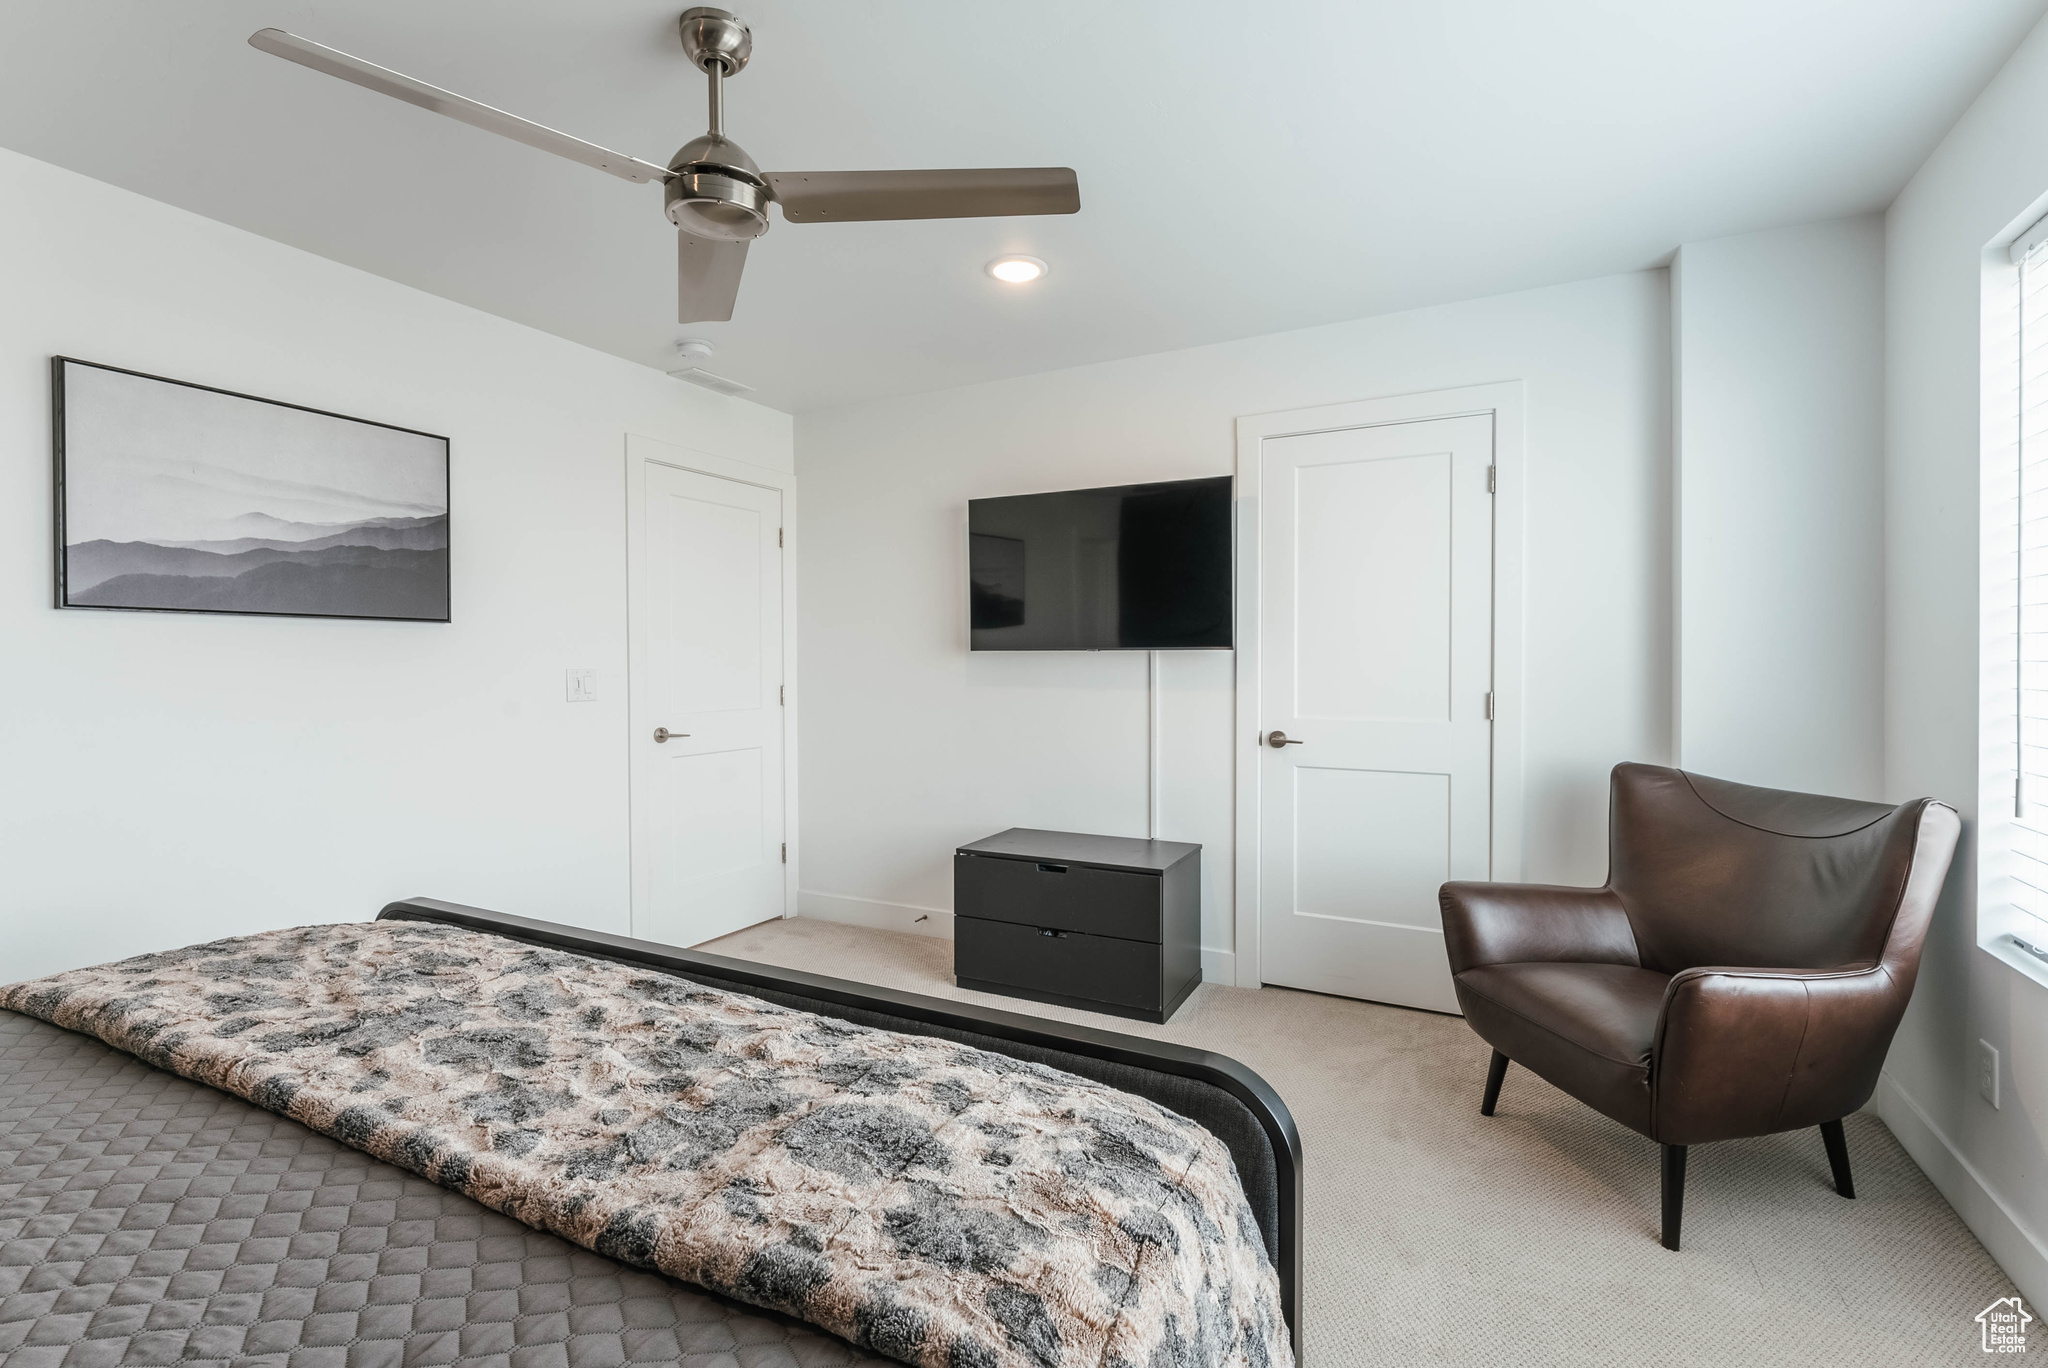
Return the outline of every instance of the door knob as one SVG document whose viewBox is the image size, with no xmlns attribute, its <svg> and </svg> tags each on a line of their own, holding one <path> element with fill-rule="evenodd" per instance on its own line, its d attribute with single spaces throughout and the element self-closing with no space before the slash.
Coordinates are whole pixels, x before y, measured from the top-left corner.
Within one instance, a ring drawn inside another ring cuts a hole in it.
<svg viewBox="0 0 2048 1368">
<path fill-rule="evenodd" d="M 1295 745 L 1304 744 L 1301 740 L 1288 738 L 1283 730 L 1275 730 L 1266 735 L 1265 742 L 1274 749 L 1280 749 L 1288 745 Z"/>
<path fill-rule="evenodd" d="M 652 738 L 658 743 L 664 743 L 673 738 L 685 738 L 690 734 L 670 732 L 666 727 L 656 727 Z"/>
</svg>

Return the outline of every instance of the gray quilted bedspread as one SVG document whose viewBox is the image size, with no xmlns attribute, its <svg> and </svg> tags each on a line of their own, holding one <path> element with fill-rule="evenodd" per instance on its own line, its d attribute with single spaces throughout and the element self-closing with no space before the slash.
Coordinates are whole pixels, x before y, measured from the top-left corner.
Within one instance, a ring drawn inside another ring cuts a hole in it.
<svg viewBox="0 0 2048 1368">
<path fill-rule="evenodd" d="M 1275 1277 L 1226 1149 L 1202 1128 L 1147 1101 L 1062 1072 L 936 1039 L 864 1028 L 658 974 L 457 928 L 399 922 L 311 927 L 232 940 L 80 970 L 0 990 L 0 1005 L 104 1040 L 150 1063 L 237 1095 L 597 1253 L 817 1324 L 854 1343 L 925 1368 L 1285 1368 L 1290 1362 Z"/>
<path fill-rule="evenodd" d="M 114 1368 L 118 1365 L 188 1365 L 192 1368 L 609 1368 L 656 1363 L 698 1368 L 879 1368 L 883 1361 L 788 1317 L 750 1308 L 598 1256 L 222 1092 L 150 1067 L 87 1036 L 0 1011 L 0 1361 L 8 1368 Z"/>
</svg>

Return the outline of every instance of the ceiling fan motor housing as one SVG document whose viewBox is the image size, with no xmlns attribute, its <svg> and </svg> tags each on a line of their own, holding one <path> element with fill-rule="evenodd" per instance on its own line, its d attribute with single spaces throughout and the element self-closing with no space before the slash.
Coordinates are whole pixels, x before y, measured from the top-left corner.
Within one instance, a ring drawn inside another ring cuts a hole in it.
<svg viewBox="0 0 2048 1368">
<path fill-rule="evenodd" d="M 684 231 L 700 237 L 724 241 L 747 241 L 759 236 L 769 227 L 770 191 L 751 157 L 737 144 L 717 134 L 704 134 L 681 147 L 669 164 L 670 174 L 665 185 L 665 207 L 668 218 Z"/>
</svg>

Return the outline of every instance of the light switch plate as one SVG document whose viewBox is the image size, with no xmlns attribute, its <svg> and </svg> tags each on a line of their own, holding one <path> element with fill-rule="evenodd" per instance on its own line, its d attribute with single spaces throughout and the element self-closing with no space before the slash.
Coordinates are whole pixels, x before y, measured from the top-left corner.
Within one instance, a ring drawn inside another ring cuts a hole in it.
<svg viewBox="0 0 2048 1368">
<path fill-rule="evenodd" d="M 1981 1096 L 1995 1109 L 2000 1109 L 2000 1065 L 1998 1049 L 1986 1041 L 1979 1039 L 1978 1088 Z"/>
<path fill-rule="evenodd" d="M 566 700 L 571 703 L 591 702 L 597 699 L 596 679 L 597 671 L 590 669 L 570 669 L 565 672 Z"/>
</svg>

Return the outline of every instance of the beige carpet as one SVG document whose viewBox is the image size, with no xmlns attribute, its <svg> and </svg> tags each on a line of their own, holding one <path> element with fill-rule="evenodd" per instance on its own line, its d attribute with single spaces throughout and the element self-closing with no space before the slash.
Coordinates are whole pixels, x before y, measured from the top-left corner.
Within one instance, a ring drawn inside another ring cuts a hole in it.
<svg viewBox="0 0 2048 1368">
<path fill-rule="evenodd" d="M 1355 1365 L 1910 1365 L 1984 1362 L 1973 1316 L 2011 1288 L 2004 1275 L 1878 1120 L 1858 1114 L 1846 1125 L 1859 1198 L 1845 1201 L 1833 1192 L 1818 1131 L 1697 1147 L 1691 1154 L 1682 1253 L 1657 1243 L 1658 1148 L 1518 1069 L 1510 1070 L 1496 1118 L 1477 1114 L 1489 1050 L 1456 1018 L 1274 988 L 1255 991 L 1204 985 L 1164 1028 L 960 990 L 951 983 L 951 942 L 800 919 L 762 924 L 702 947 L 718 953 L 1196 1045 L 1235 1057 L 1266 1076 L 1291 1107 L 1302 1134 L 1307 1166 L 1305 1363 L 1315 1368 Z"/>
</svg>

